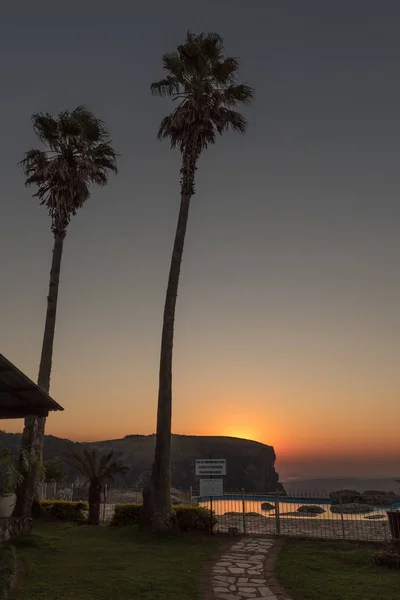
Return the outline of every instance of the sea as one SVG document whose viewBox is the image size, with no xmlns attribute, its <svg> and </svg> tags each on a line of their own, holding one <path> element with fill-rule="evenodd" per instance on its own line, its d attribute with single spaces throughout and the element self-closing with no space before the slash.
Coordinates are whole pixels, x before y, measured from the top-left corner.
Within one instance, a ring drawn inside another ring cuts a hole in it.
<svg viewBox="0 0 400 600">
<path fill-rule="evenodd" d="M 316 493 L 329 495 L 331 492 L 345 489 L 358 491 L 359 492 L 372 491 L 393 492 L 400 495 L 400 483 L 396 481 L 395 477 L 391 478 L 375 477 L 364 478 L 358 477 L 340 477 L 330 478 L 322 477 L 314 478 L 292 477 L 282 478 L 281 482 L 288 495 L 294 495 L 307 493 L 311 495 Z M 399 468 L 399 477 L 396 479 L 400 479 L 400 465 Z"/>
</svg>

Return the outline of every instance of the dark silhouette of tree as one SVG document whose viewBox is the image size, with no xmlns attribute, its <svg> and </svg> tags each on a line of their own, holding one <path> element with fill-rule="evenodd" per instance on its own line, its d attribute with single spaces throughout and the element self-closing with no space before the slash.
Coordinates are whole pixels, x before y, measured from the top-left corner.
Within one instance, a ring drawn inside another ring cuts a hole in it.
<svg viewBox="0 0 400 600">
<path fill-rule="evenodd" d="M 34 195 L 47 209 L 51 220 L 51 228 L 54 238 L 54 243 L 45 324 L 38 379 L 38 384 L 45 392 L 49 393 L 61 262 L 64 241 L 70 220 L 89 198 L 92 185 L 106 186 L 110 175 L 117 172 L 117 155 L 111 144 L 110 134 L 104 123 L 85 107 L 80 106 L 72 111 L 63 111 L 55 117 L 47 113 L 37 113 L 32 116 L 33 129 L 45 149 L 30 149 L 21 163 L 22 168 L 26 177 L 25 184 L 29 186 L 34 185 L 38 189 Z M 41 459 L 42 455 L 45 417 L 26 417 L 22 440 L 21 451 L 29 451 Z M 34 471 L 24 477 L 23 483 L 19 486 L 14 514 L 30 516 L 35 486 Z"/>
<path fill-rule="evenodd" d="M 119 461 L 114 459 L 112 450 L 109 454 L 101 454 L 95 449 L 86 448 L 81 452 L 75 451 L 71 453 L 70 464 L 72 466 L 82 474 L 89 484 L 89 492 L 88 496 L 89 506 L 89 515 L 88 522 L 92 525 L 99 525 L 100 519 L 101 493 L 105 485 L 108 481 L 112 481 L 115 476 L 119 474 L 125 474 L 128 468 Z"/>
<path fill-rule="evenodd" d="M 165 54 L 162 59 L 166 77 L 151 85 L 152 94 L 170 97 L 178 104 L 172 113 L 162 119 L 158 133 L 159 140 L 168 139 L 172 148 L 178 148 L 181 153 L 181 195 L 179 215 L 171 262 L 164 310 L 160 362 L 156 446 L 150 486 L 144 489 L 144 505 L 141 515 L 140 525 L 142 529 L 162 529 L 172 525 L 170 457 L 172 401 L 172 363 L 174 326 L 176 302 L 182 257 L 189 212 L 190 201 L 195 192 L 195 174 L 201 153 L 216 142 L 216 137 L 229 130 L 245 133 L 247 121 L 240 113 L 234 110 L 237 106 L 250 103 L 253 96 L 253 89 L 245 84 L 237 84 L 237 77 L 239 65 L 237 58 L 225 57 L 223 39 L 217 33 L 199 34 L 188 32 L 185 42 L 174 52 Z"/>
</svg>

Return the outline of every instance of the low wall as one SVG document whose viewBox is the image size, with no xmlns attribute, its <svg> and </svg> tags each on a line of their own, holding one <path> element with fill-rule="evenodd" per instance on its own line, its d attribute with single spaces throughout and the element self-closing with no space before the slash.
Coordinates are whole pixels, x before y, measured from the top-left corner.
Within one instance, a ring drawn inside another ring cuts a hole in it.
<svg viewBox="0 0 400 600">
<path fill-rule="evenodd" d="M 22 535 L 31 532 L 32 526 L 32 519 L 25 517 L 11 517 L 9 518 L 0 518 L 0 542 L 8 540 Z"/>
</svg>

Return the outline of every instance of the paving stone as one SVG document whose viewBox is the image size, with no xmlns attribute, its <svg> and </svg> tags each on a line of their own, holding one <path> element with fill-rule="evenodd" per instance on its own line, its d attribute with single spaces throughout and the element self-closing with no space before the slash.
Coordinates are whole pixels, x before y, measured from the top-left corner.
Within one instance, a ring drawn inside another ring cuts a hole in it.
<svg viewBox="0 0 400 600">
<path fill-rule="evenodd" d="M 220 568 L 214 567 L 213 570 L 214 573 L 226 573 L 227 575 L 228 571 L 224 568 Z"/>
<path fill-rule="evenodd" d="M 235 581 L 236 581 L 234 577 L 230 577 L 226 576 L 217 575 L 213 577 L 213 579 L 222 582 L 231 583 L 235 583 Z"/>
<path fill-rule="evenodd" d="M 269 598 L 267 599 L 272 600 L 276 599 L 276 597 L 275 595 L 269 588 L 265 587 L 259 589 L 260 596 L 263 598 Z"/>
<path fill-rule="evenodd" d="M 249 600 L 253 599 L 278 600 L 273 591 L 266 586 L 266 581 L 263 577 L 264 562 L 267 555 L 274 543 L 274 539 L 256 539 L 246 538 L 229 549 L 219 560 L 213 568 L 213 576 L 212 580 L 214 600 Z"/>
<path fill-rule="evenodd" d="M 245 572 L 246 571 L 242 568 L 233 567 L 229 567 L 229 572 L 233 574 L 244 574 Z"/>
<path fill-rule="evenodd" d="M 262 569 L 249 569 L 247 572 L 247 574 L 252 575 L 261 575 L 262 573 Z"/>
</svg>

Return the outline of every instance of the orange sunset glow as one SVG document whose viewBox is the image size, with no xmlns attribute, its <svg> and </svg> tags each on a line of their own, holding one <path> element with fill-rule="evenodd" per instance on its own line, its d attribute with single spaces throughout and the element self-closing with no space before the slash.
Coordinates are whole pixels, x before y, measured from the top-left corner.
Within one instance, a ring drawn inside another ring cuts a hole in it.
<svg viewBox="0 0 400 600">
<path fill-rule="evenodd" d="M 358 390 L 353 379 L 341 381 L 327 391 L 322 382 L 312 380 L 312 369 L 299 374 L 297 367 L 285 366 L 286 378 L 279 379 L 280 369 L 275 375 L 264 373 L 260 363 L 258 371 L 253 360 L 244 361 L 240 372 L 236 369 L 233 381 L 226 360 L 221 360 L 211 345 L 207 360 L 195 351 L 193 357 L 182 352 L 191 336 L 180 333 L 176 345 L 176 362 L 173 429 L 176 433 L 231 436 L 251 439 L 274 446 L 277 457 L 277 467 L 285 473 L 300 470 L 346 474 L 346 467 L 368 474 L 369 469 L 387 468 L 385 473 L 394 474 L 397 468 L 393 460 L 399 452 L 397 422 L 392 416 L 397 413 L 396 390 L 369 383 L 367 390 Z M 76 440 L 87 441 L 118 438 L 131 433 L 148 434 L 154 432 L 156 407 L 157 381 L 152 375 L 151 364 L 157 365 L 157 331 L 154 327 L 154 348 L 146 356 L 147 366 L 134 376 L 134 381 L 125 373 L 130 367 L 130 360 L 120 358 L 117 363 L 102 355 L 99 349 L 93 348 L 91 355 L 62 350 L 62 342 L 58 340 L 52 385 L 52 396 L 66 408 L 64 413 L 51 415 L 48 420 L 47 433 Z M 31 349 L 20 366 L 34 378 L 35 374 L 34 356 Z M 3 428 L 10 431 L 21 431 L 21 421 L 3 422 Z M 198 359 L 202 378 L 193 386 L 195 364 Z M 16 361 L 17 348 L 8 352 L 11 359 Z M 69 364 L 66 372 L 60 364 Z M 85 363 L 85 377 L 80 374 Z M 98 374 L 106 374 L 104 380 Z"/>
<path fill-rule="evenodd" d="M 199 156 L 180 272 L 173 339 L 173 433 L 250 438 L 274 447 L 281 477 L 338 475 L 400 477 L 400 182 L 400 137 L 397 17 L 361 2 L 362 10 L 337 2 L 261 2 L 247 11 L 240 2 L 215 2 L 201 3 L 159 3 L 156 22 L 148 3 L 128 3 L 110 19 L 109 8 L 96 6 L 96 15 L 81 3 L 82 30 L 75 36 L 76 22 L 51 17 L 43 24 L 34 5 L 27 22 L 38 20 L 39 33 L 18 23 L 3 40 L 7 60 L 2 93 L 3 135 L 0 186 L 1 354 L 37 382 L 44 327 L 53 242 L 51 220 L 16 164 L 40 141 L 32 128 L 31 115 L 41 111 L 55 114 L 85 104 L 108 128 L 118 167 L 104 187 L 92 185 L 90 197 L 70 220 L 63 247 L 49 394 L 66 410 L 49 416 L 45 433 L 78 441 L 97 441 L 155 432 L 163 313 L 181 196 L 181 155 L 157 138 L 158 127 L 171 108 L 169 100 L 151 95 L 150 83 L 164 76 L 162 54 L 179 46 L 188 29 L 220 32 L 228 55 L 240 57 L 238 80 L 256 91 L 237 107 L 248 124 L 246 132 L 226 131 Z M 3 421 L 0 429 L 21 433 L 23 420 Z M 166 24 L 162 35 L 153 35 L 160 23 Z"/>
</svg>

